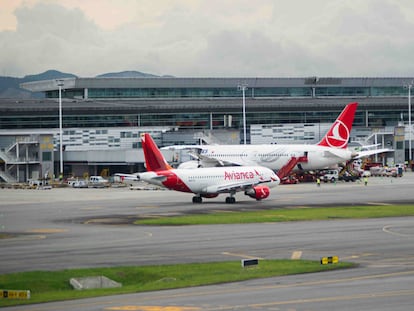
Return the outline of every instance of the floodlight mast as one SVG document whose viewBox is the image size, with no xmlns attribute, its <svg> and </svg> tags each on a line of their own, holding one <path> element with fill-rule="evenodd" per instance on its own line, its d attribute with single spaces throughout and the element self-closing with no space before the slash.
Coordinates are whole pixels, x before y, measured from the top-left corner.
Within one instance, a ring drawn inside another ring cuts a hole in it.
<svg viewBox="0 0 414 311">
<path fill-rule="evenodd" d="M 413 84 L 412 83 L 409 85 L 408 98 L 408 104 L 409 122 L 409 159 L 411 165 L 412 155 L 412 136 L 412 132 L 411 115 L 411 89 Z"/>
<path fill-rule="evenodd" d="M 59 130 L 60 144 L 59 148 L 60 154 L 60 166 L 59 179 L 63 178 L 63 139 L 62 120 L 62 86 L 64 86 L 64 81 L 62 80 L 56 80 L 57 85 L 59 88 Z"/>
<path fill-rule="evenodd" d="M 244 145 L 246 145 L 246 115 L 245 98 L 245 92 L 247 88 L 247 84 L 246 83 L 242 83 L 238 85 L 238 90 L 240 90 L 242 91 L 243 105 L 243 131 Z"/>
<path fill-rule="evenodd" d="M 408 118 L 409 136 L 409 164 L 411 167 L 412 157 L 412 145 L 411 147 L 412 141 L 412 133 L 411 114 L 411 89 L 413 86 L 414 85 L 414 81 L 412 80 L 411 82 L 404 85 L 404 87 L 408 89 Z"/>
</svg>

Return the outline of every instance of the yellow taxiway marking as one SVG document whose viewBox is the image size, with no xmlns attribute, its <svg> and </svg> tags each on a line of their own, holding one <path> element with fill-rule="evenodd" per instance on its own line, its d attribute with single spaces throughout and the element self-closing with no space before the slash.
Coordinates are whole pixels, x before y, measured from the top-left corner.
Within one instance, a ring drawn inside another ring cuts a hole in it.
<svg viewBox="0 0 414 311">
<path fill-rule="evenodd" d="M 44 235 L 29 235 L 31 236 L 26 235 L 23 235 L 19 236 L 14 236 L 6 237 L 2 239 L 1 240 L 5 242 L 10 241 L 14 241 L 18 240 L 19 241 L 28 241 L 35 240 L 46 239 L 46 236 Z"/>
<path fill-rule="evenodd" d="M 250 309 L 268 307 L 274 307 L 283 305 L 302 304 L 318 302 L 341 301 L 361 299 L 372 299 L 382 297 L 412 296 L 414 293 L 414 289 L 406 289 L 408 290 L 403 290 L 376 292 L 360 293 L 360 294 L 336 296 L 325 296 L 309 298 L 288 300 L 272 301 L 266 303 L 262 303 L 243 305 L 234 305 L 226 307 L 220 307 L 213 310 L 225 310 Z M 261 291 L 266 288 L 266 289 L 291 288 L 303 286 L 310 286 L 324 284 L 335 284 L 352 281 L 375 279 L 393 276 L 410 275 L 414 275 L 414 270 L 400 272 L 370 275 L 369 275 L 330 280 L 311 281 L 307 282 L 281 285 L 259 286 L 257 288 L 253 289 L 249 287 L 249 293 L 256 291 Z M 168 307 L 156 306 L 131 306 L 109 307 L 104 310 L 136 311 L 195 311 L 202 310 L 202 308 L 192 307 L 186 307 L 172 306 Z M 210 295 L 217 293 L 226 293 L 239 292 L 241 289 L 237 287 L 232 289 L 215 291 L 216 290 L 208 291 L 204 290 L 199 292 L 186 293 L 175 295 L 171 295 L 160 294 L 159 299 L 164 299 L 174 297 L 192 297 Z M 152 295 L 151 300 L 156 299 Z"/>
<path fill-rule="evenodd" d="M 50 233 L 60 233 L 69 231 L 67 229 L 49 228 L 38 228 L 36 229 L 31 229 L 26 231 L 26 232 L 31 233 L 45 233 L 43 234 Z"/>
<path fill-rule="evenodd" d="M 370 280 L 381 279 L 394 276 L 414 275 L 414 270 L 410 270 L 400 272 L 358 276 L 335 279 L 329 279 L 313 281 L 307 281 L 299 283 L 289 284 L 281 284 L 265 285 L 243 289 L 239 287 L 231 287 L 227 289 L 208 289 L 204 288 L 198 291 L 187 291 L 176 294 L 171 294 L 167 292 L 161 292 L 157 295 L 153 295 L 146 297 L 144 296 L 140 299 L 151 301 L 158 299 L 166 299 L 188 297 L 193 298 L 210 295 L 239 292 L 246 290 L 248 294 L 254 294 L 254 292 L 260 292 L 266 289 L 294 288 L 296 287 L 322 285 L 325 284 L 339 284 L 345 282 L 363 280 Z M 243 307 L 247 310 L 252 310 L 256 307 L 270 307 L 279 305 L 323 301 L 329 301 L 350 300 L 366 298 L 401 296 L 408 295 L 414 295 L 414 290 L 410 289 L 409 290 L 380 292 L 375 292 L 363 294 L 323 297 L 315 297 L 304 300 L 300 299 L 296 300 L 276 301 L 260 304 L 240 306 L 230 306 L 226 307 L 222 306 L 217 308 L 208 308 L 208 310 L 237 310 Z M 146 306 L 140 306 L 126 305 L 123 307 L 106 307 L 105 310 L 135 311 L 152 311 L 155 309 L 142 309 Z M 188 309 L 190 307 L 181 307 L 186 309 L 178 309 L 183 311 L 203 310 L 202 306 L 199 308 Z M 177 309 L 163 309 L 168 307 L 158 307 L 160 311 L 176 311 Z M 112 301 L 112 304 L 117 303 Z"/>
<path fill-rule="evenodd" d="M 297 260 L 300 259 L 302 255 L 302 251 L 294 251 L 291 256 L 292 261 L 293 260 Z"/>
<path fill-rule="evenodd" d="M 344 257 L 342 257 L 342 260 L 355 259 L 361 258 L 363 257 L 374 256 L 377 254 L 371 253 L 362 253 L 360 254 L 356 254 Z"/>
<path fill-rule="evenodd" d="M 120 306 L 118 307 L 112 307 L 104 309 L 106 310 L 110 310 L 129 311 L 196 311 L 201 309 L 197 307 L 193 307 L 173 306 Z"/>
<path fill-rule="evenodd" d="M 228 252 L 224 252 L 221 254 L 229 256 L 238 257 L 249 259 L 258 259 L 262 260 L 264 259 L 256 256 L 251 256 L 244 254 L 232 253 Z"/>
<path fill-rule="evenodd" d="M 90 219 L 84 222 L 84 224 L 108 224 L 106 223 L 113 224 L 117 224 L 115 223 L 121 219 L 122 220 L 124 219 L 120 218 L 92 218 L 94 219 Z M 120 225 L 119 223 L 118 225 Z M 124 225 L 123 223 L 122 225 Z"/>
<path fill-rule="evenodd" d="M 411 236 L 408 234 L 400 233 L 393 231 L 392 232 L 392 227 L 391 225 L 387 225 L 382 228 L 382 231 L 389 234 L 397 236 Z"/>
<path fill-rule="evenodd" d="M 410 296 L 414 294 L 414 290 L 402 290 L 400 291 L 393 291 L 373 293 L 360 294 L 339 296 L 323 297 L 319 297 L 313 298 L 290 300 L 284 301 L 280 301 L 258 304 L 247 305 L 252 308 L 257 308 L 270 307 L 279 305 L 302 304 L 320 302 L 344 301 L 348 300 L 367 299 L 371 300 L 375 298 L 382 298 L 404 296 Z M 236 309 L 239 306 L 231 306 Z"/>
</svg>

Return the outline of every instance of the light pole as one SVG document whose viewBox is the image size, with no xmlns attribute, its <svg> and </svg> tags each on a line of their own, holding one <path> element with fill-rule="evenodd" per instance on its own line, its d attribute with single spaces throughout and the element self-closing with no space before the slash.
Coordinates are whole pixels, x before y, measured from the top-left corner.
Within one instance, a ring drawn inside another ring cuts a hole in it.
<svg viewBox="0 0 414 311">
<path fill-rule="evenodd" d="M 409 136 L 409 165 L 411 165 L 412 157 L 411 149 L 412 133 L 411 114 L 411 89 L 414 83 L 413 81 L 410 82 L 403 86 L 408 89 L 408 118 Z"/>
<path fill-rule="evenodd" d="M 57 84 L 57 85 L 59 88 L 59 128 L 60 144 L 59 148 L 60 154 L 60 166 L 59 179 L 63 178 L 63 140 L 62 121 L 62 86 L 64 86 L 64 84 L 63 80 L 56 80 Z"/>
<path fill-rule="evenodd" d="M 246 83 L 242 83 L 238 85 L 238 89 L 242 91 L 243 103 L 243 129 L 244 145 L 246 145 L 246 117 L 245 100 L 245 92 L 247 88 L 247 84 Z"/>
</svg>

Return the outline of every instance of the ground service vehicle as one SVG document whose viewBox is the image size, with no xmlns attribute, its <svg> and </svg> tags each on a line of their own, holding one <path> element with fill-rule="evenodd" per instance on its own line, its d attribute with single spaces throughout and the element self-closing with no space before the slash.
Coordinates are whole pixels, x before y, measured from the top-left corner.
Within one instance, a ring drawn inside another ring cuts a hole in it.
<svg viewBox="0 0 414 311">
<path fill-rule="evenodd" d="M 332 182 L 333 183 L 339 180 L 339 175 L 338 170 L 326 170 L 323 175 L 321 179 L 326 183 L 328 182 Z"/>
</svg>

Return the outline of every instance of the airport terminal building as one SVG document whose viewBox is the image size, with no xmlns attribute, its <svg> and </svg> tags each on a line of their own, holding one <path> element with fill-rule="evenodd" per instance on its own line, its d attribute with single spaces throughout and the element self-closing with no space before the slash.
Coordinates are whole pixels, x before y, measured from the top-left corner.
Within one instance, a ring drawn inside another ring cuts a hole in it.
<svg viewBox="0 0 414 311">
<path fill-rule="evenodd" d="M 98 174 L 102 171 L 131 173 L 144 169 L 139 137 L 144 132 L 152 133 L 158 145 L 209 143 L 239 144 L 244 141 L 243 114 L 246 121 L 246 139 L 248 143 L 315 143 L 323 136 L 329 124 L 333 122 L 346 104 L 355 101 L 359 103 L 350 140 L 354 145 L 373 144 L 393 148 L 396 152 L 383 156 L 379 161 L 400 163 L 410 159 L 411 143 L 408 86 L 414 78 L 351 78 L 329 77 L 285 78 L 185 78 L 162 77 L 158 78 L 71 78 L 24 83 L 21 87 L 29 91 L 43 93 L 42 98 L 22 100 L 10 99 L 0 99 L 0 178 L 21 181 L 46 175 L 56 175 L 59 170 L 59 92 L 62 105 L 63 148 L 64 176 L 78 176 Z M 182 161 L 185 155 L 166 152 L 167 158 L 176 163 Z"/>
</svg>

